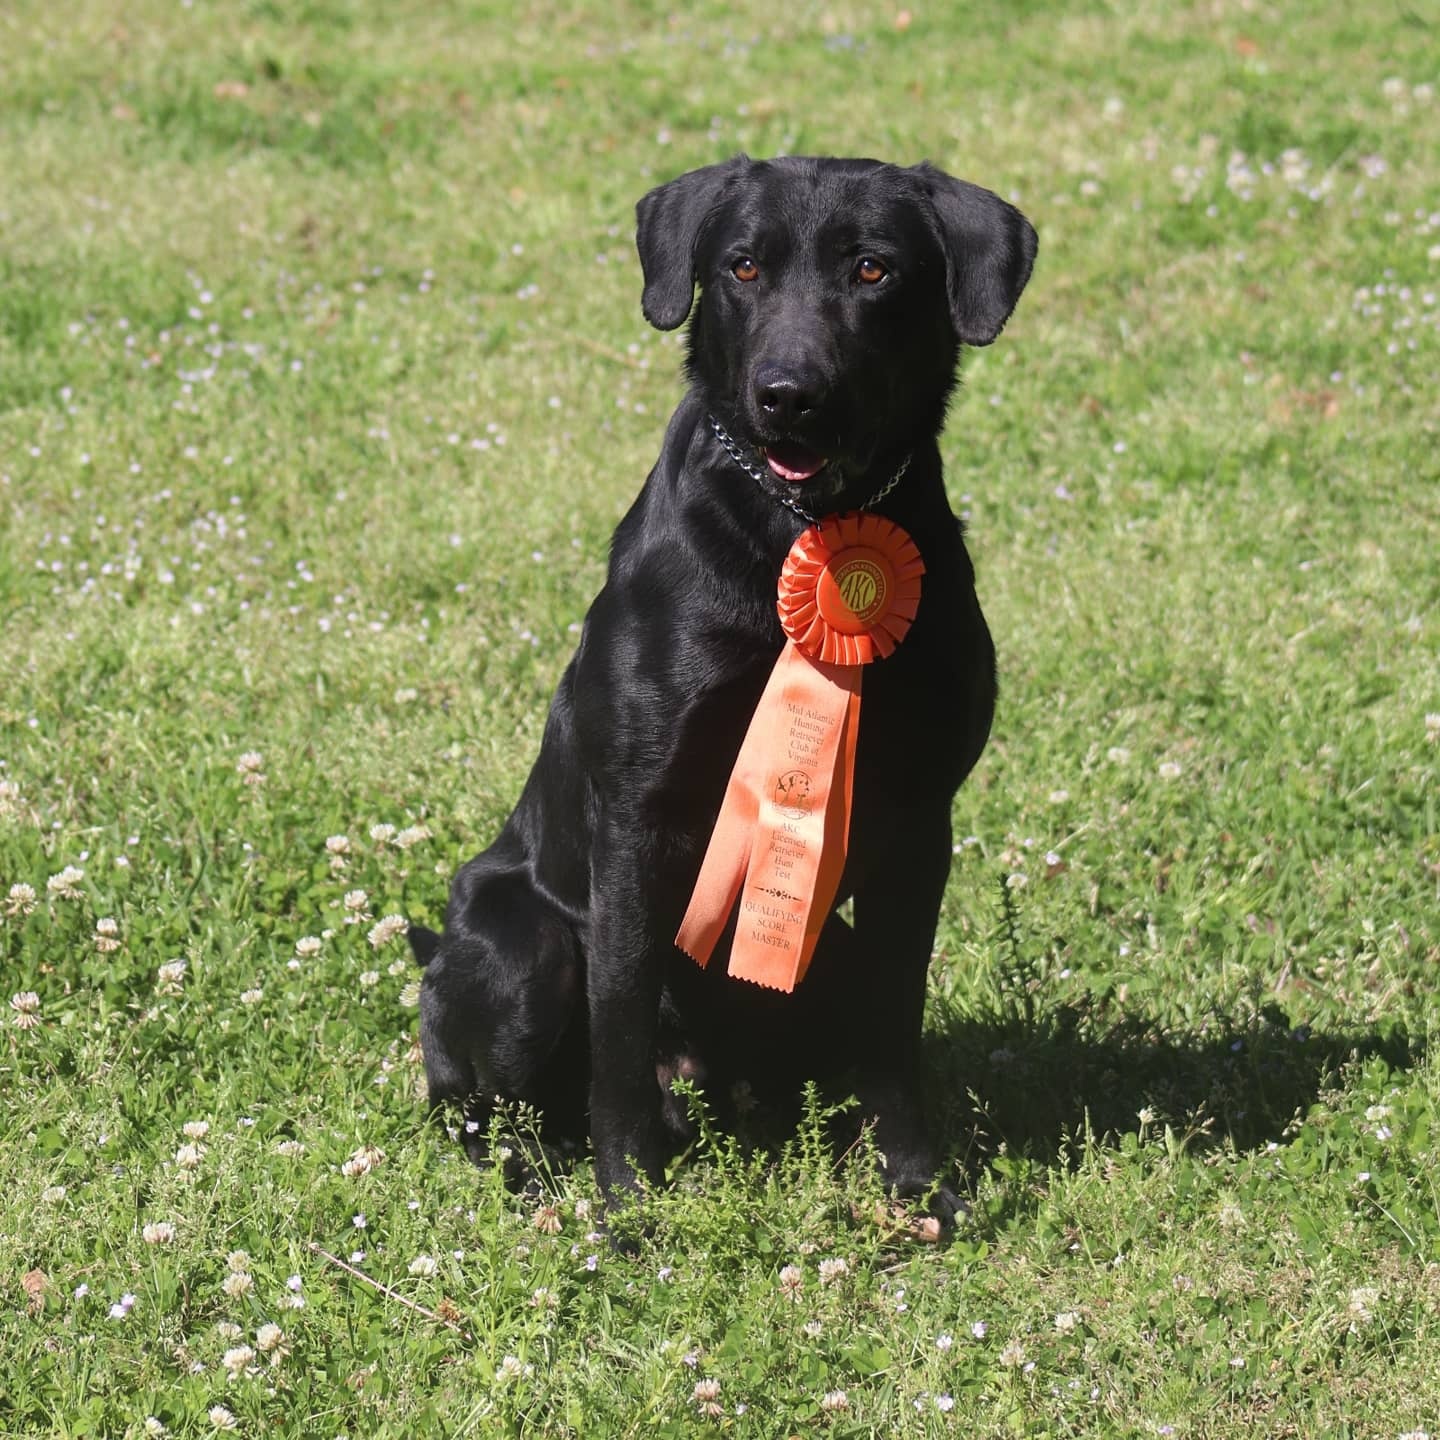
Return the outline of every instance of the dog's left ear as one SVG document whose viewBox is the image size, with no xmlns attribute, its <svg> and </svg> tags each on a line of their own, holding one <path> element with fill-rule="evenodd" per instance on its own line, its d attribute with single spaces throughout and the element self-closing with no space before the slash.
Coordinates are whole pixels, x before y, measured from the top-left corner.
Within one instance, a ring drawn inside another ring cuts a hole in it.
<svg viewBox="0 0 1440 1440">
<path fill-rule="evenodd" d="M 642 310 L 647 320 L 659 330 L 674 330 L 687 318 L 692 304 L 695 279 L 695 248 L 702 226 L 735 175 L 749 162 L 742 155 L 729 161 L 692 171 L 650 191 L 637 203 L 637 246 L 644 276 Z"/>
<path fill-rule="evenodd" d="M 1002 330 L 1029 279 L 1038 246 L 1036 230 L 1017 209 L 986 189 L 954 178 L 925 162 L 912 168 L 933 208 L 946 258 L 948 295 L 956 334 L 963 345 L 982 346 L 992 343 Z"/>
</svg>

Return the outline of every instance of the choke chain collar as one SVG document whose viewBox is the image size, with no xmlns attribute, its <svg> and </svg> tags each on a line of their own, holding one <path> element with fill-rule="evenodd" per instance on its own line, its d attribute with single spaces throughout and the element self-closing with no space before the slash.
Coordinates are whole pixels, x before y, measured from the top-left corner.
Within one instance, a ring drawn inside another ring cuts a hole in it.
<svg viewBox="0 0 1440 1440">
<path fill-rule="evenodd" d="M 765 473 L 752 461 L 712 414 L 706 418 L 717 439 L 737 465 L 769 493 Z M 885 498 L 900 482 L 907 472 L 913 457 L 908 453 L 897 470 L 884 485 L 860 506 L 860 510 L 868 510 Z M 818 523 L 818 518 L 805 509 L 796 501 L 783 495 L 774 497 L 812 525 Z"/>
</svg>

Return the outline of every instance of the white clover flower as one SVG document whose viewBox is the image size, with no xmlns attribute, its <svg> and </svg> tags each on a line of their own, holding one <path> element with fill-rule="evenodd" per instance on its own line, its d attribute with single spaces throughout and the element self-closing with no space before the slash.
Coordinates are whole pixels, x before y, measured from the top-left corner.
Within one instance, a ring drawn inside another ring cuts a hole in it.
<svg viewBox="0 0 1440 1440">
<path fill-rule="evenodd" d="M 263 998 L 263 989 L 256 987 L 242 991 L 239 997 L 241 1003 L 247 1006 L 252 1006 L 261 1002 Z"/>
<path fill-rule="evenodd" d="M 1373 1319 L 1374 1311 L 1379 1302 L 1381 1293 L 1378 1287 L 1372 1286 L 1355 1287 L 1350 1291 L 1347 1309 L 1360 1323 L 1366 1323 Z"/>
<path fill-rule="evenodd" d="M 209 1122 L 205 1120 L 193 1120 L 185 1122 L 182 1128 L 182 1133 L 188 1139 L 196 1141 L 204 1140 L 208 1135 L 211 1127 Z"/>
<path fill-rule="evenodd" d="M 162 994 L 176 995 L 180 993 L 187 969 L 187 962 L 183 959 L 177 959 L 165 963 L 160 966 L 157 973 L 157 991 Z"/>
<path fill-rule="evenodd" d="M 298 939 L 295 943 L 295 954 L 302 958 L 312 958 L 319 953 L 322 947 L 322 941 L 316 936 L 305 936 Z"/>
<path fill-rule="evenodd" d="M 292 1139 L 285 1139 L 276 1144 L 276 1153 L 287 1158 L 293 1158 L 305 1153 L 306 1147 L 302 1142 Z"/>
<path fill-rule="evenodd" d="M 1128 748 L 1121 746 L 1114 746 L 1107 750 L 1107 759 L 1111 764 L 1122 765 L 1128 762 L 1130 758 L 1130 752 Z"/>
<path fill-rule="evenodd" d="M 208 1417 L 213 1427 L 223 1431 L 232 1431 L 237 1428 L 238 1422 L 232 1412 L 222 1405 L 215 1405 L 208 1410 Z"/>
<path fill-rule="evenodd" d="M 221 1362 L 224 1368 L 229 1371 L 232 1377 L 238 1377 L 252 1364 L 255 1358 L 255 1352 L 249 1345 L 241 1345 L 228 1350 L 223 1354 Z"/>
<path fill-rule="evenodd" d="M 205 1147 L 197 1144 L 187 1143 L 178 1147 L 175 1156 L 175 1161 L 182 1169 L 190 1170 L 197 1169 L 205 1152 Z"/>
<path fill-rule="evenodd" d="M 388 843 L 396 833 L 396 826 L 386 823 L 379 823 L 370 827 L 369 834 L 371 840 L 380 845 Z"/>
<path fill-rule="evenodd" d="M 1174 761 L 1164 761 L 1158 767 L 1158 773 L 1161 778 L 1168 780 L 1176 779 L 1183 773 L 1181 764 Z"/>
<path fill-rule="evenodd" d="M 341 1167 L 341 1173 L 350 1178 L 367 1174 L 385 1159 L 384 1152 L 371 1145 L 366 1145 L 357 1149 Z M 357 1224 L 363 1229 L 364 1217 L 357 1217 Z"/>
<path fill-rule="evenodd" d="M 104 917 L 96 920 L 95 931 L 95 942 L 97 950 L 103 953 L 108 953 L 118 949 L 121 943 L 118 937 L 118 924 L 113 917 Z"/>
<path fill-rule="evenodd" d="M 380 976 L 378 971 L 368 970 L 361 973 L 358 978 L 359 985 L 363 988 L 372 988 L 379 983 Z"/>
<path fill-rule="evenodd" d="M 240 1340 L 243 1336 L 243 1329 L 237 1324 L 230 1321 L 217 1322 L 214 1333 L 223 1341 Z"/>
<path fill-rule="evenodd" d="M 379 949 L 396 937 L 404 934 L 408 929 L 409 922 L 405 917 L 397 914 L 384 916 L 370 931 L 368 937 L 372 947 Z"/>
<path fill-rule="evenodd" d="M 325 850 L 333 856 L 344 856 L 351 853 L 351 846 L 348 836 L 341 834 L 328 837 L 325 842 Z"/>
<path fill-rule="evenodd" d="M 822 1286 L 830 1284 L 838 1280 L 848 1273 L 848 1262 L 842 1258 L 830 1258 L 820 1261 L 818 1268 L 820 1282 Z"/>
<path fill-rule="evenodd" d="M 415 979 L 406 983 L 399 992 L 398 1003 L 405 1008 L 414 1008 L 418 1006 L 421 989 L 421 983 Z"/>
<path fill-rule="evenodd" d="M 272 1322 L 261 1325 L 256 1333 L 256 1344 L 261 1351 L 267 1354 L 276 1350 L 282 1345 L 284 1338 L 283 1332 L 280 1327 Z"/>
<path fill-rule="evenodd" d="M 144 1433 L 148 1436 L 162 1436 L 168 1432 L 164 1423 L 154 1416 L 147 1416 L 143 1424 Z"/>
<path fill-rule="evenodd" d="M 714 1417 L 721 1413 L 721 1407 L 718 1402 L 721 1387 L 719 1381 L 713 1378 L 707 1378 L 696 1382 L 692 1392 L 692 1399 L 702 1413 Z"/>
<path fill-rule="evenodd" d="M 539 1231 L 546 1234 L 558 1234 L 562 1228 L 563 1222 L 558 1207 L 553 1204 L 543 1204 L 537 1208 L 532 1218 L 532 1225 Z"/>
<path fill-rule="evenodd" d="M 238 1249 L 228 1253 L 226 1259 L 226 1268 L 232 1273 L 239 1273 L 248 1271 L 252 1259 L 246 1251 Z"/>
<path fill-rule="evenodd" d="M 941 1333 L 935 1340 L 936 1348 L 944 1352 L 952 1348 L 953 1344 L 953 1337 L 948 1333 Z"/>
<path fill-rule="evenodd" d="M 263 757 L 261 753 L 256 751 L 248 751 L 241 754 L 236 761 L 236 770 L 241 776 L 259 773 L 263 767 Z"/>
<path fill-rule="evenodd" d="M 497 1379 L 503 1382 L 516 1380 L 522 1377 L 530 1375 L 533 1371 L 533 1367 L 522 1363 L 514 1354 L 506 1354 L 497 1368 Z"/>
<path fill-rule="evenodd" d="M 30 884 L 23 882 L 12 884 L 9 889 L 3 912 L 11 918 L 22 918 L 33 913 L 37 904 L 36 892 Z"/>
<path fill-rule="evenodd" d="M 423 825 L 414 825 L 401 830 L 394 838 L 395 845 L 402 849 L 408 849 L 431 838 L 431 832 Z"/>
<path fill-rule="evenodd" d="M 23 1030 L 32 1029 L 40 1024 L 40 1000 L 38 994 L 32 991 L 14 993 L 9 1003 L 15 1014 L 14 1025 Z"/>
<path fill-rule="evenodd" d="M 142 1228 L 142 1238 L 146 1244 L 152 1245 L 167 1244 L 173 1243 L 177 1232 L 172 1222 L 149 1222 Z"/>
<path fill-rule="evenodd" d="M 429 1277 L 434 1275 L 438 1268 L 436 1260 L 432 1256 L 421 1254 L 410 1262 L 408 1269 L 411 1275 L 419 1277 Z"/>
<path fill-rule="evenodd" d="M 1058 1333 L 1067 1335 L 1074 1332 L 1081 1318 L 1077 1311 L 1060 1311 L 1054 1317 L 1054 1327 Z"/>
<path fill-rule="evenodd" d="M 843 1412 L 849 1409 L 848 1398 L 844 1390 L 839 1389 L 825 1392 L 820 1401 L 820 1408 L 827 1413 Z"/>
<path fill-rule="evenodd" d="M 83 897 L 79 887 L 85 876 L 84 870 L 71 866 L 67 866 L 47 880 L 47 893 L 54 899 L 78 900 Z"/>
<path fill-rule="evenodd" d="M 43 1202 L 49 1204 L 57 1204 L 66 1197 L 67 1191 L 65 1185 L 51 1185 L 42 1190 L 40 1198 Z"/>
<path fill-rule="evenodd" d="M 948 1394 L 942 1394 L 935 1397 L 935 1404 L 941 1411 L 947 1413 L 954 1409 L 955 1402 L 953 1397 Z"/>
<path fill-rule="evenodd" d="M 970 1332 L 973 1338 L 977 1339 L 981 1339 L 985 1338 L 988 1332 L 988 1326 L 987 1322 L 981 1321 L 976 1321 L 970 1327 Z"/>
<path fill-rule="evenodd" d="M 778 1279 L 782 1294 L 793 1300 L 798 1299 L 803 1283 L 803 1271 L 798 1267 L 792 1264 L 784 1266 L 780 1271 Z"/>
<path fill-rule="evenodd" d="M 1025 1350 L 1019 1341 L 1011 1340 L 1002 1351 L 999 1358 L 1001 1364 L 1007 1367 L 1017 1368 L 1025 1364 L 1026 1357 Z"/>
<path fill-rule="evenodd" d="M 347 913 L 344 920 L 346 924 L 360 923 L 370 918 L 368 907 L 369 894 L 363 889 L 357 888 L 346 892 L 343 897 L 342 903 Z"/>
<path fill-rule="evenodd" d="M 221 1287 L 225 1294 L 233 1299 L 238 1299 L 252 1292 L 254 1285 L 253 1277 L 248 1273 L 242 1271 L 227 1274 Z"/>
</svg>

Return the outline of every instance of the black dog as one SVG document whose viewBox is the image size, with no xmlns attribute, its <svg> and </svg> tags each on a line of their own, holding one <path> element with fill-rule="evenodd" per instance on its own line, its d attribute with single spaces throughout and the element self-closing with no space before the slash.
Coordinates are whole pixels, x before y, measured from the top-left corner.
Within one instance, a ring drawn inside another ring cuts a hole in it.
<svg viewBox="0 0 1440 1440">
<path fill-rule="evenodd" d="M 719 1105 L 736 1081 L 796 1087 L 804 1077 L 843 1079 L 874 1126 L 888 1184 L 904 1196 L 932 1193 L 937 1163 L 924 1127 L 919 1053 L 927 967 L 951 854 L 951 800 L 988 738 L 995 693 L 994 656 L 958 523 L 947 502 L 937 445 L 961 347 L 995 341 L 1029 277 L 1037 243 L 1031 224 L 998 196 L 924 165 L 904 169 L 868 160 L 740 158 L 677 177 L 637 205 L 646 319 L 662 330 L 680 326 L 701 294 L 689 334 L 688 391 L 671 420 L 657 465 L 614 537 L 609 572 L 550 710 L 540 756 L 513 814 L 494 844 L 456 874 L 442 936 L 413 927 L 410 940 L 422 964 L 421 1033 L 431 1104 L 463 1107 L 467 1152 L 483 1163 L 487 1120 L 498 1097 L 534 1103 L 558 1133 L 583 1134 L 587 1115 L 599 1183 L 607 1197 L 662 1179 L 665 1160 L 688 1119 L 669 1087 L 677 1075 L 695 1079 Z M 674 944 L 742 737 L 782 645 L 775 591 L 783 559 L 810 518 L 868 506 L 908 530 L 926 563 L 918 617 L 900 649 L 866 671 L 849 849 L 837 903 L 853 898 L 853 924 L 831 914 L 808 973 L 791 995 L 728 977 L 724 943 L 704 970 Z M 944 1184 L 933 1203 L 943 1217 L 958 1203 Z"/>
</svg>

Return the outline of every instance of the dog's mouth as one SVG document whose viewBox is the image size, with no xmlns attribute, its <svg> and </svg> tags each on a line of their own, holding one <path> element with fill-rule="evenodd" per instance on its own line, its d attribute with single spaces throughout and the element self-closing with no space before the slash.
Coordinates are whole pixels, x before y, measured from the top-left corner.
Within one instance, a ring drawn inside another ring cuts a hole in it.
<svg viewBox="0 0 1440 1440">
<path fill-rule="evenodd" d="M 827 457 L 801 443 L 790 441 L 782 441 L 764 446 L 761 451 L 771 471 L 780 479 L 793 484 L 802 484 L 814 478 L 827 465 Z"/>
</svg>

